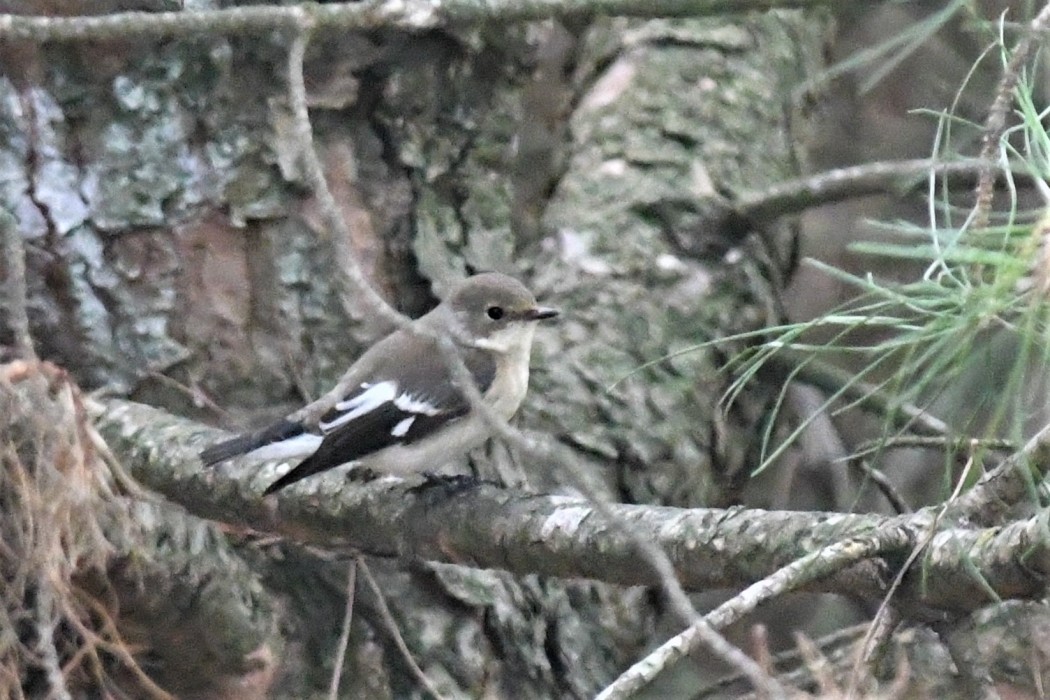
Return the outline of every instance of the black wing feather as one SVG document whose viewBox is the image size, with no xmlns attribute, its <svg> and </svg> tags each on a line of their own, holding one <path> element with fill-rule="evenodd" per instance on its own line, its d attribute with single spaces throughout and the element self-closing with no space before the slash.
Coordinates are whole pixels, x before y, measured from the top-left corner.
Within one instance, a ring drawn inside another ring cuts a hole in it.
<svg viewBox="0 0 1050 700">
<path fill-rule="evenodd" d="M 440 411 L 432 415 L 405 411 L 389 401 L 333 429 L 325 435 L 317 450 L 298 465 L 269 486 L 263 494 L 268 495 L 304 478 L 361 458 L 395 444 L 410 444 L 429 435 L 442 426 L 469 413 L 469 401 L 449 382 L 434 383 L 428 373 L 436 370 L 432 364 L 439 356 L 431 355 L 419 364 L 401 368 L 397 395 L 408 394 Z M 495 360 L 489 353 L 471 350 L 464 353 L 464 361 L 480 392 L 484 393 L 495 379 Z M 365 382 L 345 397 L 343 401 L 350 401 L 369 389 L 372 383 Z M 393 431 L 397 425 L 408 418 L 415 419 L 402 436 L 394 436 Z M 339 417 L 343 411 L 332 409 L 319 419 L 322 424 L 330 423 Z M 377 376 L 373 383 L 377 384 L 384 380 Z M 436 372 L 444 370 L 443 365 L 438 365 Z"/>
<path fill-rule="evenodd" d="M 395 444 L 408 444 L 431 433 L 438 427 L 466 414 L 468 409 L 467 404 L 432 416 L 405 412 L 389 401 L 364 415 L 337 428 L 326 436 L 316 451 L 268 487 L 263 495 L 268 495 L 302 479 L 329 469 L 361 458 Z M 407 418 L 415 418 L 405 436 L 397 437 L 392 434 L 394 427 Z"/>
</svg>

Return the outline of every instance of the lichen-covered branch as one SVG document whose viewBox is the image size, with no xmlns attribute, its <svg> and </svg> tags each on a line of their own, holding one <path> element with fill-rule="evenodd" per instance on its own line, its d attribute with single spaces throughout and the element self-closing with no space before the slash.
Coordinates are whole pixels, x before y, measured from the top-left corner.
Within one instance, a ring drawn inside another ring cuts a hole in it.
<svg viewBox="0 0 1050 700">
<path fill-rule="evenodd" d="M 799 587 L 826 574 L 835 572 L 851 564 L 877 554 L 888 548 L 907 546 L 908 538 L 903 530 L 891 529 L 861 537 L 849 538 L 842 542 L 829 545 L 786 566 L 743 591 L 704 616 L 704 622 L 719 630 L 741 619 L 763 602 L 783 593 Z M 698 625 L 692 625 L 673 637 L 626 671 L 598 696 L 598 700 L 624 700 L 634 696 L 649 684 L 669 666 L 693 652 L 699 647 Z"/>
<path fill-rule="evenodd" d="M 1024 498 L 1034 497 L 1036 484 L 1045 478 L 1050 468 L 1050 424 L 1033 436 L 1022 448 L 984 476 L 975 486 L 948 505 L 944 517 L 985 526 L 1000 524 L 1013 507 Z"/>
<path fill-rule="evenodd" d="M 259 493 L 275 476 L 278 464 L 238 465 L 218 470 L 203 470 L 195 452 L 218 433 L 150 407 L 111 399 L 92 408 L 99 429 L 139 480 L 203 517 L 239 524 L 329 548 L 353 548 L 369 553 L 565 577 L 585 577 L 625 585 L 655 585 L 658 577 L 647 567 L 638 566 L 637 550 L 621 528 L 613 527 L 586 499 L 537 495 L 485 486 L 450 494 L 441 487 L 416 487 L 393 477 L 348 485 L 345 475 L 320 476 L 274 499 L 260 499 Z M 616 504 L 609 511 L 631 531 L 644 534 L 666 551 L 684 587 L 694 590 L 741 587 L 763 579 L 779 569 L 834 542 L 889 528 L 903 528 L 908 545 L 833 573 L 804 587 L 874 600 L 885 594 L 891 562 L 903 560 L 915 544 L 924 541 L 928 520 L 923 513 L 893 518 L 871 515 L 678 508 Z M 1050 574 L 1050 541 L 1041 516 L 999 530 L 946 529 L 931 538 L 918 571 L 907 577 L 896 598 L 903 607 L 972 610 L 999 598 L 1023 598 L 1041 595 Z"/>
<path fill-rule="evenodd" d="M 900 193 L 931 176 L 973 180 L 984 166 L 984 161 L 972 159 L 950 162 L 941 162 L 931 159 L 913 159 L 898 161 L 882 161 L 834 169 L 800 178 L 779 183 L 764 190 L 744 192 L 737 196 L 734 205 L 739 214 L 760 221 L 798 213 L 808 208 L 872 194 Z"/>
<path fill-rule="evenodd" d="M 251 6 L 202 11 L 168 12 L 125 12 L 99 16 L 55 17 L 0 15 L 0 39 L 21 39 L 37 41 L 75 41 L 145 37 L 168 38 L 207 34 L 250 34 L 264 30 L 302 27 L 304 20 L 316 28 L 349 29 L 395 28 L 417 30 L 464 23 L 511 22 L 575 16 L 610 15 L 649 17 L 696 17 L 784 8 L 805 8 L 827 4 L 827 0 L 585 0 L 447 0 L 440 2 L 425 0 L 408 0 L 403 2 L 339 3 L 320 5 L 313 3 L 285 6 Z"/>
</svg>

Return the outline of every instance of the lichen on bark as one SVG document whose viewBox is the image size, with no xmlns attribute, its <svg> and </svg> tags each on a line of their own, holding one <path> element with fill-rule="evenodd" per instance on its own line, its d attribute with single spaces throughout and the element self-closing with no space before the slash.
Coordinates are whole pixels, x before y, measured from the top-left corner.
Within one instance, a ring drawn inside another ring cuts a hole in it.
<svg viewBox="0 0 1050 700">
<path fill-rule="evenodd" d="M 565 313 L 561 326 L 538 334 L 530 398 L 518 421 L 532 433 L 568 444 L 592 482 L 617 499 L 683 504 L 720 501 L 718 469 L 736 475 L 746 462 L 766 397 L 759 392 L 722 416 L 720 356 L 700 350 L 638 367 L 699 342 L 760 326 L 769 320 L 764 249 L 791 231 L 739 236 L 714 227 L 691 233 L 706 239 L 707 257 L 684 253 L 674 237 L 702 219 L 693 203 L 718 192 L 779 179 L 797 167 L 789 90 L 819 64 L 820 21 L 789 12 L 716 20 L 654 21 L 603 19 L 587 24 L 492 25 L 412 34 L 393 32 L 318 36 L 307 58 L 315 141 L 366 272 L 396 306 L 420 314 L 460 275 L 479 268 L 514 272 Z M 0 130 L 17 135 L 0 148 L 4 204 L 20 215 L 30 248 L 34 329 L 45 354 L 67 365 L 86 386 L 111 385 L 140 400 L 201 417 L 201 396 L 238 414 L 230 424 L 251 422 L 250 412 L 277 413 L 319 392 L 381 331 L 341 302 L 339 259 L 289 155 L 284 72 L 286 36 L 46 46 L 22 56 L 30 79 L 0 84 Z M 658 613 L 650 598 L 638 589 L 397 563 L 377 567 L 410 646 L 425 669 L 460 692 L 476 696 L 492 678 L 517 697 L 590 696 L 649 642 Z M 309 589 L 318 579 L 339 580 L 343 563 L 314 562 L 309 576 L 296 576 L 306 557 L 280 556 L 244 555 L 293 614 L 280 691 L 293 697 L 322 686 L 336 630 L 314 624 L 308 600 L 327 612 L 341 610 L 338 584 Z M 416 689 L 376 616 L 365 613 L 352 638 L 357 661 L 345 672 L 349 683 L 365 668 L 390 696 Z M 577 488 L 571 473 L 535 466 L 528 483 L 539 491 Z M 43 183 L 66 192 L 63 207 Z"/>
</svg>

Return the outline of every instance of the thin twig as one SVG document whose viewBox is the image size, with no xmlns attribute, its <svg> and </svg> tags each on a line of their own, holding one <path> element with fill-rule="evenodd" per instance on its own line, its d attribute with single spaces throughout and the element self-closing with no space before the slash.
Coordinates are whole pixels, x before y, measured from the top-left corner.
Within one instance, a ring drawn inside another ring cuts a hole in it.
<svg viewBox="0 0 1050 700">
<path fill-rule="evenodd" d="M 884 450 L 900 448 L 917 448 L 943 450 L 952 453 L 967 447 L 971 452 L 975 449 L 1000 450 L 1009 450 L 1016 451 L 1017 447 L 1013 441 L 999 438 L 950 438 L 946 436 L 901 435 L 865 441 L 847 459 L 866 474 L 898 513 L 912 512 L 906 500 L 884 473 L 871 465 L 864 457 Z"/>
<path fill-rule="evenodd" d="M 814 386 L 830 394 L 840 393 L 844 400 L 853 402 L 860 408 L 885 416 L 895 428 L 906 428 L 922 435 L 944 435 L 950 432 L 947 424 L 921 407 L 905 402 L 867 382 L 857 381 L 851 373 L 821 360 L 789 349 L 785 349 L 771 355 L 770 361 L 773 366 L 787 373 L 795 372 L 794 379 Z"/>
<path fill-rule="evenodd" d="M 356 300 L 363 300 L 374 315 L 398 327 L 404 327 L 409 321 L 389 305 L 374 289 L 364 275 L 351 248 L 352 234 L 328 185 L 323 166 L 314 146 L 313 133 L 309 115 L 303 68 L 304 56 L 316 20 L 314 11 L 301 10 L 296 14 L 299 20 L 288 54 L 287 73 L 289 98 L 294 120 L 294 132 L 308 185 L 318 201 L 336 253 L 340 268 L 344 273 L 340 277 L 352 287 L 343 291 L 344 302 L 350 312 L 356 310 Z"/>
<path fill-rule="evenodd" d="M 890 504 L 896 513 L 900 514 L 912 512 L 911 506 L 888 477 L 880 470 L 870 465 L 866 459 L 856 461 L 857 466 L 863 471 L 866 477 L 871 480 Z"/>
<path fill-rule="evenodd" d="M 27 289 L 25 251 L 14 217 L 5 209 L 0 208 L 0 238 L 2 238 L 3 253 L 6 264 L 6 281 L 5 298 L 8 322 L 14 337 L 15 348 L 21 358 L 28 360 L 36 360 L 37 356 L 34 349 L 27 309 Z"/>
<path fill-rule="evenodd" d="M 1002 76 L 996 88 L 995 97 L 984 125 L 979 161 L 982 163 L 975 192 L 975 209 L 972 228 L 979 229 L 986 227 L 989 219 L 995 180 L 995 165 L 998 161 L 995 156 L 1006 128 L 1006 119 L 1023 66 L 1029 61 L 1035 49 L 1042 45 L 1041 34 L 1050 22 L 1050 3 L 1048 3 L 1030 23 L 1025 33 L 1015 46 Z"/>
<path fill-rule="evenodd" d="M 825 654 L 836 653 L 839 647 L 852 643 L 861 637 L 870 625 L 863 623 L 840 629 L 826 635 L 815 641 L 815 645 Z M 722 677 L 698 691 L 694 696 L 694 700 L 700 700 L 711 697 L 724 697 L 729 689 L 741 683 L 745 679 L 739 672 Z M 800 651 L 796 648 L 789 648 L 770 657 L 770 672 L 792 666 L 796 666 L 803 660 Z M 782 672 L 779 677 L 791 679 L 793 685 L 803 685 L 812 680 L 808 675 L 810 671 L 802 665 L 801 671 L 798 669 Z"/>
<path fill-rule="evenodd" d="M 258 6 L 236 7 L 213 10 L 162 12 L 123 12 L 97 16 L 59 17 L 0 15 L 0 40 L 28 40 L 39 43 L 53 41 L 129 40 L 142 37 L 171 38 L 211 34 L 258 34 L 269 30 L 300 27 L 300 14 L 309 12 L 316 27 L 331 29 L 362 29 L 395 28 L 418 31 L 453 25 L 520 22 L 562 17 L 610 16 L 663 17 L 700 17 L 752 12 L 772 9 L 817 7 L 830 4 L 829 0 L 587 0 L 402 0 L 398 2 L 340 3 L 323 4 L 307 3 L 282 7 Z"/>
<path fill-rule="evenodd" d="M 1018 451 L 1008 457 L 998 466 L 989 472 L 974 486 L 949 502 L 944 513 L 944 518 L 952 522 L 963 521 L 970 525 L 988 526 L 1001 524 L 1006 513 L 1026 495 L 1032 495 L 1035 483 L 1045 478 L 1050 471 L 1050 423 L 1038 432 Z"/>
<path fill-rule="evenodd" d="M 143 691 L 153 700 L 176 700 L 172 696 L 159 686 L 144 672 L 128 646 L 123 640 L 111 614 L 99 600 L 82 590 L 74 588 L 73 591 L 80 603 L 91 610 L 101 630 L 97 631 L 86 625 L 76 616 L 67 617 L 67 620 L 84 640 L 81 648 L 87 648 L 90 657 L 97 660 L 101 652 L 119 661 L 123 670 L 130 673 L 139 686 L 138 690 Z"/>
<path fill-rule="evenodd" d="M 894 632 L 901 622 L 901 616 L 897 610 L 889 606 L 882 606 L 866 631 L 851 673 L 846 698 L 856 697 L 862 677 L 862 672 L 864 668 L 872 669 L 870 675 L 877 676 L 877 667 L 891 640 Z"/>
<path fill-rule="evenodd" d="M 382 591 L 366 563 L 363 559 L 359 559 L 358 564 L 366 581 L 377 600 L 377 607 L 381 617 L 408 666 L 421 685 L 437 700 L 442 700 L 443 696 L 430 680 L 419 666 L 401 635 L 396 622 L 387 604 Z"/>
<path fill-rule="evenodd" d="M 347 598 L 342 627 L 336 650 L 335 662 L 330 683 L 329 694 L 329 700 L 338 700 L 339 688 L 344 662 L 349 642 L 353 613 L 356 584 L 356 577 L 358 558 L 356 557 L 350 560 L 348 567 L 346 594 Z"/>
<path fill-rule="evenodd" d="M 195 407 L 205 407 L 226 422 L 230 422 L 230 413 L 212 399 L 198 386 L 189 386 L 161 372 L 154 370 L 147 370 L 144 375 L 157 381 L 187 397 Z"/>
<path fill-rule="evenodd" d="M 907 528 L 893 528 L 865 537 L 852 538 L 829 546 L 795 561 L 749 587 L 703 617 L 705 624 L 715 628 L 722 628 L 754 610 L 760 603 L 884 551 L 907 546 L 911 539 Z M 675 636 L 646 657 L 633 665 L 597 696 L 598 700 L 624 700 L 637 694 L 669 666 L 695 650 L 702 642 L 695 624 Z"/>
<path fill-rule="evenodd" d="M 873 650 L 877 645 L 877 638 L 887 633 L 885 627 L 896 619 L 896 613 L 891 605 L 894 596 L 901 586 L 906 575 L 936 535 L 943 515 L 947 508 L 959 495 L 974 463 L 971 458 L 957 480 L 954 491 L 944 504 L 932 510 L 932 516 L 926 524 L 925 530 L 913 544 L 907 557 L 898 570 L 879 606 L 861 645 L 861 651 L 851 674 L 851 688 L 858 684 L 863 665 L 874 654 Z"/>
<path fill-rule="evenodd" d="M 734 200 L 735 211 L 751 220 L 761 221 L 776 217 L 798 213 L 808 208 L 866 195 L 884 193 L 901 193 L 918 184 L 928 175 L 966 177 L 972 181 L 988 164 L 979 159 L 969 159 L 950 162 L 944 162 L 933 159 L 913 159 L 898 161 L 883 161 L 834 169 L 797 179 L 781 182 L 764 190 L 740 193 Z"/>
<path fill-rule="evenodd" d="M 794 640 L 804 664 L 817 686 L 817 696 L 827 698 L 836 698 L 844 696 L 835 680 L 833 667 L 830 661 L 819 649 L 810 638 L 801 631 L 796 629 L 792 631 Z"/>
<path fill-rule="evenodd" d="M 849 458 L 855 459 L 888 449 L 905 448 L 918 448 L 936 450 L 942 450 L 946 452 L 956 452 L 964 448 L 971 450 L 976 449 L 983 449 L 1001 451 L 1016 451 L 1019 447 L 1014 441 L 1000 438 L 978 438 L 966 437 L 952 438 L 945 436 L 911 435 L 899 435 L 865 441 L 859 445 Z"/>
</svg>

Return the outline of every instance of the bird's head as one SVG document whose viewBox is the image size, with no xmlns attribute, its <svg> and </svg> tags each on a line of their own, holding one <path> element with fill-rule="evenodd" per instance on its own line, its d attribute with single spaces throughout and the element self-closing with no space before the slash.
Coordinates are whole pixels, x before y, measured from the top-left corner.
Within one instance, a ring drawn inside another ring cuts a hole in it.
<svg viewBox="0 0 1050 700">
<path fill-rule="evenodd" d="M 527 352 L 537 322 L 555 317 L 560 313 L 552 308 L 539 306 L 533 294 L 517 280 L 499 273 L 484 273 L 467 278 L 456 287 L 446 302 L 458 325 L 473 342 L 476 347 L 504 353 L 510 352 L 522 346 Z"/>
</svg>

